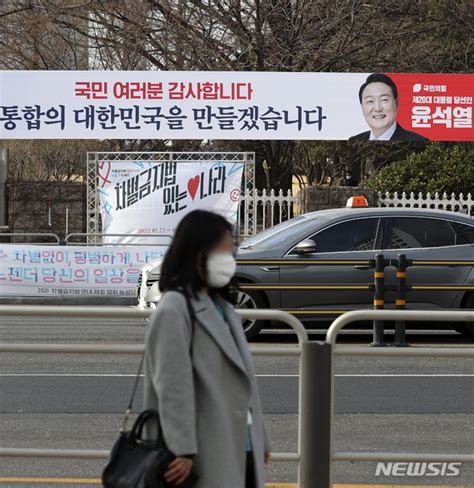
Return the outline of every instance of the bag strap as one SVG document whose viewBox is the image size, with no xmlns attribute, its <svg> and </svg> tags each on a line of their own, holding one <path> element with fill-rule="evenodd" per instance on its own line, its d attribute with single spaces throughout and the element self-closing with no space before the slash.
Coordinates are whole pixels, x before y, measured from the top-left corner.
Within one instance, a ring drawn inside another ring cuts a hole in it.
<svg viewBox="0 0 474 488">
<path fill-rule="evenodd" d="M 119 432 L 126 432 L 128 424 L 128 419 L 132 412 L 132 407 L 134 399 L 138 385 L 139 379 L 142 371 L 144 360 L 145 354 L 145 350 L 141 356 L 139 367 L 137 374 L 135 378 L 131 396 L 125 412 L 121 427 Z M 192 344 L 193 344 L 195 324 L 196 318 L 194 308 L 192 304 L 189 296 L 183 288 L 177 288 L 172 291 L 177 291 L 182 294 L 185 298 L 189 315 L 191 320 L 191 333 L 190 350 L 191 360 L 193 357 Z"/>
</svg>

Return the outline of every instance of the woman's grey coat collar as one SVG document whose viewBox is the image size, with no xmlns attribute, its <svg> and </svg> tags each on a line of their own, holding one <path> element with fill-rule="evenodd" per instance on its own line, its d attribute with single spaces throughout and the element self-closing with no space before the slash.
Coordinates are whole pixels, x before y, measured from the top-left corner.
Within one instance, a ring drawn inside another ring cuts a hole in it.
<svg viewBox="0 0 474 488">
<path fill-rule="evenodd" d="M 237 334 L 237 328 L 243 327 L 232 306 L 218 296 L 228 322 L 227 325 L 219 313 L 212 299 L 206 290 L 201 290 L 196 292 L 196 296 L 191 297 L 192 304 L 196 315 L 196 319 L 206 330 L 210 334 L 226 355 L 248 378 L 249 372 L 246 364 L 244 348 L 241 342 L 241 335 L 245 338 L 242 334 Z M 232 327 L 235 339 L 227 332 L 226 327 Z"/>
</svg>

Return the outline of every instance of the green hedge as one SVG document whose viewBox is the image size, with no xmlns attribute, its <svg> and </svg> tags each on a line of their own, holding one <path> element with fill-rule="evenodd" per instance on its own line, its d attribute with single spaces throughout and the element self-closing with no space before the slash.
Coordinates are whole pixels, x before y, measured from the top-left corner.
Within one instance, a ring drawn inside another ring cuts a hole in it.
<svg viewBox="0 0 474 488">
<path fill-rule="evenodd" d="M 419 153 L 413 153 L 404 159 L 386 166 L 366 181 L 364 187 L 383 192 L 412 192 L 433 193 L 437 192 L 456 193 L 474 193 L 474 152 L 471 145 L 448 145 L 440 143 L 430 143 L 425 150 Z"/>
</svg>

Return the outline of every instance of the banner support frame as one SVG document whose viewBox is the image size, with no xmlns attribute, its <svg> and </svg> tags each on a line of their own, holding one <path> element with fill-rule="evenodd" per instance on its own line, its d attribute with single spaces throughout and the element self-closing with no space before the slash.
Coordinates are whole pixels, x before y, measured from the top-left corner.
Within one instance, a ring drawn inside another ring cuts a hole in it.
<svg viewBox="0 0 474 488">
<path fill-rule="evenodd" d="M 128 152 L 118 151 L 110 151 L 108 152 L 87 152 L 86 185 L 86 220 L 87 244 L 98 244 L 100 239 L 97 235 L 102 233 L 102 226 L 100 214 L 98 174 L 98 166 L 103 161 L 120 161 L 124 162 L 135 161 L 171 161 L 182 162 L 203 161 L 213 162 L 217 161 L 228 162 L 236 161 L 244 163 L 242 191 L 255 191 L 255 152 L 228 152 L 214 151 L 202 152 L 198 151 L 188 152 L 163 151 L 159 152 L 142 152 L 132 151 Z M 257 225 L 256 219 L 257 215 L 255 203 L 248 208 L 248 218 L 249 230 L 253 235 L 256 231 Z"/>
</svg>

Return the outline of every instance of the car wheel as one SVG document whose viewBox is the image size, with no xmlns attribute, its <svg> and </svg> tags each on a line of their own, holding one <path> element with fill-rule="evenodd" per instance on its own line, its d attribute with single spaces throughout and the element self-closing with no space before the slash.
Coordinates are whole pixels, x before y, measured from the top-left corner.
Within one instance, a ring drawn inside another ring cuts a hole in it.
<svg viewBox="0 0 474 488">
<path fill-rule="evenodd" d="M 258 309 L 266 307 L 263 297 L 258 293 L 251 292 L 249 291 L 239 290 L 235 292 L 235 305 L 237 309 L 246 310 Z M 247 319 L 249 320 L 243 320 L 243 326 L 246 336 L 249 341 L 254 339 L 267 322 L 263 320 Z"/>
<path fill-rule="evenodd" d="M 464 324 L 458 323 L 451 327 L 458 332 L 463 334 L 469 337 L 474 337 L 474 322 L 465 322 Z M 466 309 L 474 310 L 474 294 L 471 293 L 467 298 L 463 305 L 463 308 Z"/>
</svg>

